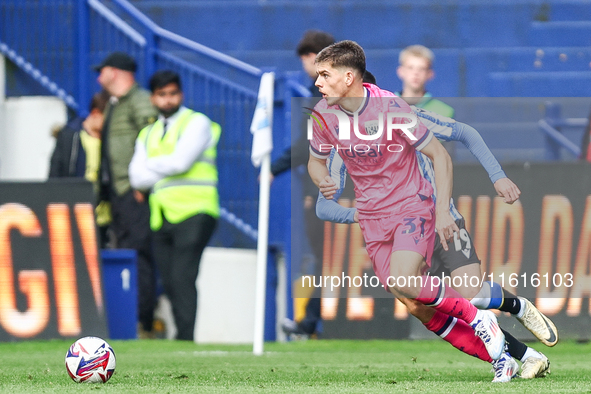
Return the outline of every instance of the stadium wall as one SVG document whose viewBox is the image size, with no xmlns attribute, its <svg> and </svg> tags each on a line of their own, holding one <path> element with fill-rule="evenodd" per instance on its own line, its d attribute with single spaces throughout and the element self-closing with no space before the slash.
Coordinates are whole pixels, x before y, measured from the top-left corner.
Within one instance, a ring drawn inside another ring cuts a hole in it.
<svg viewBox="0 0 591 394">
<path fill-rule="evenodd" d="M 65 125 L 67 119 L 66 114 L 66 108 L 63 101 L 55 97 L 34 97 L 9 98 L 5 101 L 3 113 L 4 131 L 0 148 L 0 180 L 46 180 L 48 175 L 50 159 L 55 141 L 51 134 L 52 127 L 59 125 Z"/>
<path fill-rule="evenodd" d="M 51 135 L 51 127 L 58 125 L 65 125 L 67 118 L 66 107 L 63 101 L 53 96 L 4 97 L 5 77 L 4 57 L 0 55 L 0 180 L 45 180 L 49 172 L 49 163 L 54 144 L 54 140 Z"/>
<path fill-rule="evenodd" d="M 256 250 L 213 248 L 206 248 L 201 263 L 199 276 L 197 282 L 199 292 L 198 303 L 198 312 L 195 337 L 197 343 L 252 343 L 254 336 L 254 324 L 256 269 Z"/>
</svg>

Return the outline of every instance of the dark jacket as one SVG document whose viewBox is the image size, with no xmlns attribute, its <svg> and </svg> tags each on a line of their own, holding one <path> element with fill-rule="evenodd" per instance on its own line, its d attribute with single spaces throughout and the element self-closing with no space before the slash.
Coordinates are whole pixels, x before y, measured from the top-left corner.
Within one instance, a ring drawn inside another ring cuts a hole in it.
<svg viewBox="0 0 591 394">
<path fill-rule="evenodd" d="M 307 164 L 309 156 L 309 144 L 304 127 L 298 138 L 289 148 L 285 149 L 281 156 L 272 162 L 271 167 L 271 171 L 274 176 L 278 175 L 292 168 Z M 309 176 L 305 175 L 304 180 L 303 188 L 304 195 L 317 196 L 318 190 L 311 180 Z M 311 92 L 313 97 L 322 97 L 318 89 L 314 84 L 309 89 Z"/>
<path fill-rule="evenodd" d="M 54 150 L 51 157 L 50 163 L 49 178 L 78 177 L 84 177 L 86 169 L 86 155 L 82 146 L 80 138 L 80 132 L 84 118 L 76 117 L 68 122 L 59 132 L 56 138 L 56 142 Z"/>
<path fill-rule="evenodd" d="M 271 171 L 274 176 L 278 175 L 288 170 L 293 166 L 294 168 L 300 165 L 307 164 L 308 158 L 309 144 L 307 140 L 307 136 L 305 132 L 301 131 L 297 140 L 289 147 L 285 149 L 281 156 L 272 162 L 271 167 Z M 312 92 L 312 97 L 321 97 L 319 90 L 314 84 L 308 89 Z"/>
</svg>

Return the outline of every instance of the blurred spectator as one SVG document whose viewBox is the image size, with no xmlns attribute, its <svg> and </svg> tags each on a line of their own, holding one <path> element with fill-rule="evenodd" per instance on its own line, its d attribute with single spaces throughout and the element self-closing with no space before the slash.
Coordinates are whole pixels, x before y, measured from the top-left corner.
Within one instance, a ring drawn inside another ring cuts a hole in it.
<svg viewBox="0 0 591 394">
<path fill-rule="evenodd" d="M 165 70 L 156 72 L 150 79 L 151 100 L 159 112 L 158 120 L 141 131 L 135 143 L 135 151 L 129 168 L 130 182 L 135 189 L 150 193 L 149 200 L 151 213 L 150 224 L 153 232 L 154 252 L 164 285 L 165 291 L 171 302 L 177 332 L 176 339 L 193 341 L 197 306 L 197 294 L 196 283 L 202 253 L 211 237 L 216 226 L 220 211 L 217 187 L 216 148 L 221 132 L 219 124 L 210 121 L 208 117 L 182 106 L 183 96 L 180 78 L 176 72 Z"/>
<path fill-rule="evenodd" d="M 135 60 L 124 52 L 114 52 L 105 58 L 101 64 L 96 65 L 94 69 L 99 72 L 98 81 L 111 96 L 105 111 L 105 120 L 102 132 L 100 175 L 100 200 L 111 202 L 112 214 L 112 222 L 110 228 L 114 236 L 117 248 L 135 249 L 138 253 L 137 260 L 138 274 L 139 332 L 140 338 L 153 337 L 153 319 L 156 300 L 156 281 L 149 224 L 149 208 L 147 202 L 137 202 L 129 181 L 128 170 L 134 150 L 135 141 L 141 129 L 155 121 L 157 112 L 150 102 L 149 92 L 139 87 L 135 80 L 134 72 L 138 69 Z"/>
<path fill-rule="evenodd" d="M 307 30 L 298 44 L 296 52 L 301 61 L 304 70 L 313 81 L 309 88 L 313 97 L 322 97 L 318 89 L 314 84 L 316 77 L 316 68 L 314 62 L 316 56 L 321 50 L 335 42 L 334 37 L 328 33 L 318 30 Z M 308 158 L 308 144 L 305 133 L 302 132 L 292 146 L 286 149 L 281 156 L 272 162 L 271 166 L 271 170 L 273 177 L 291 169 L 292 167 L 292 161 L 294 167 L 301 165 L 307 164 Z M 306 194 L 314 197 L 312 205 L 315 203 L 315 198 L 317 191 L 315 185 L 310 181 L 312 194 Z"/>
<path fill-rule="evenodd" d="M 104 112 L 110 95 L 104 90 L 93 96 L 89 109 L 89 114 L 85 119 L 75 118 L 57 132 L 56 143 L 51 159 L 50 166 L 49 178 L 83 177 L 93 184 L 95 193 L 99 190 L 97 182 L 100 160 L 101 131 L 104 123 Z M 96 221 L 100 231 L 100 242 L 102 248 L 106 243 L 106 231 L 111 218 L 109 205 L 102 203 L 96 208 Z"/>
<path fill-rule="evenodd" d="M 57 132 L 55 147 L 51 157 L 49 178 L 78 177 L 83 177 L 92 182 L 96 182 L 98 171 L 100 147 L 100 135 L 103 124 L 105 108 L 110 95 L 104 90 L 93 96 L 90 104 L 89 113 L 86 119 L 78 117 L 73 119 Z"/>
<path fill-rule="evenodd" d="M 297 46 L 296 52 L 301 61 L 304 70 L 312 80 L 315 81 L 317 77 L 315 62 L 316 56 L 321 50 L 336 42 L 335 41 L 334 37 L 330 34 L 326 32 L 318 30 L 307 30 Z M 321 96 L 313 81 L 310 89 L 314 97 L 319 97 Z"/>
<path fill-rule="evenodd" d="M 421 45 L 413 45 L 404 49 L 399 56 L 399 66 L 397 69 L 397 74 L 402 83 L 402 90 L 394 93 L 404 99 L 408 104 L 434 112 L 443 116 L 450 117 L 454 117 L 454 109 L 441 101 L 433 98 L 431 94 L 426 89 L 426 84 L 434 78 L 435 74 L 432 68 L 434 59 L 434 53 L 428 48 Z"/>
<path fill-rule="evenodd" d="M 83 177 L 85 173 L 85 154 L 81 152 L 82 148 L 80 138 L 80 132 L 84 118 L 77 116 L 69 121 L 66 125 L 52 127 L 51 135 L 56 139 L 55 146 L 50 161 L 49 178 L 79 177 Z"/>
<path fill-rule="evenodd" d="M 305 175 L 302 179 L 302 185 L 304 200 L 304 216 L 307 236 L 316 262 L 315 267 L 316 274 L 320 275 L 322 271 L 323 240 L 324 223 L 315 215 L 315 204 L 318 192 L 318 188 L 313 184 L 309 176 Z M 335 42 L 334 38 L 331 34 L 318 30 L 307 30 L 297 46 L 296 52 L 301 61 L 303 69 L 313 81 L 309 88 L 313 97 L 322 97 L 314 83 L 317 77 L 315 62 L 316 56 L 321 50 Z M 282 155 L 271 164 L 271 171 L 273 177 L 295 167 L 307 164 L 309 146 L 305 132 L 301 130 L 298 138 L 292 145 L 284 151 Z M 285 333 L 307 336 L 315 333 L 321 317 L 320 311 L 321 305 L 319 294 L 313 294 L 306 306 L 305 318 L 297 323 L 287 318 L 282 326 Z"/>
</svg>

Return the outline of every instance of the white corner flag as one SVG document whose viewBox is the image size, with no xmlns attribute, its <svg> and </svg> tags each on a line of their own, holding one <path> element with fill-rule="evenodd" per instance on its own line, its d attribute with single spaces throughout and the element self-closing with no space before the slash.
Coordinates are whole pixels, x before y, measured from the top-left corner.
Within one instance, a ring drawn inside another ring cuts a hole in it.
<svg viewBox="0 0 591 394">
<path fill-rule="evenodd" d="M 263 355 L 266 287 L 266 274 L 268 247 L 269 210 L 270 190 L 270 155 L 273 147 L 272 142 L 272 131 L 274 88 L 274 72 L 262 74 L 257 103 L 251 126 L 251 131 L 253 138 L 251 157 L 252 162 L 255 167 L 261 167 L 260 177 L 257 253 L 256 280 L 255 313 L 255 321 L 253 347 L 253 354 L 258 355 Z"/>
<path fill-rule="evenodd" d="M 264 73 L 261 79 L 257 103 L 250 130 L 253 135 L 253 141 L 251 155 L 252 164 L 256 167 L 260 167 L 264 156 L 270 154 L 273 148 L 272 137 L 272 124 L 273 112 L 274 90 L 274 73 Z"/>
</svg>

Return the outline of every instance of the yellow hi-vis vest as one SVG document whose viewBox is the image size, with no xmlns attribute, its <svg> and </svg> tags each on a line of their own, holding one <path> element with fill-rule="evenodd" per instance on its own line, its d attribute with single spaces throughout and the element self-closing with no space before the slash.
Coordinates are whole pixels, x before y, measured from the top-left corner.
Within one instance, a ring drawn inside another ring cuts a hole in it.
<svg viewBox="0 0 591 394">
<path fill-rule="evenodd" d="M 151 214 L 150 219 L 150 228 L 155 231 L 161 228 L 163 221 L 162 214 L 171 223 L 176 224 L 200 213 L 204 213 L 216 218 L 220 216 L 219 199 L 217 189 L 218 175 L 216 164 L 217 151 L 216 147 L 221 134 L 221 128 L 219 124 L 211 122 L 212 143 L 202 154 L 189 170 L 184 173 L 164 178 L 155 184 L 150 195 L 149 200 Z M 168 130 L 163 139 L 163 122 L 158 121 L 142 130 L 137 138 L 145 144 L 148 159 L 150 158 L 172 154 L 180 137 L 184 131 L 190 119 L 194 116 L 206 116 L 188 109 L 181 114 L 177 120 Z"/>
</svg>

